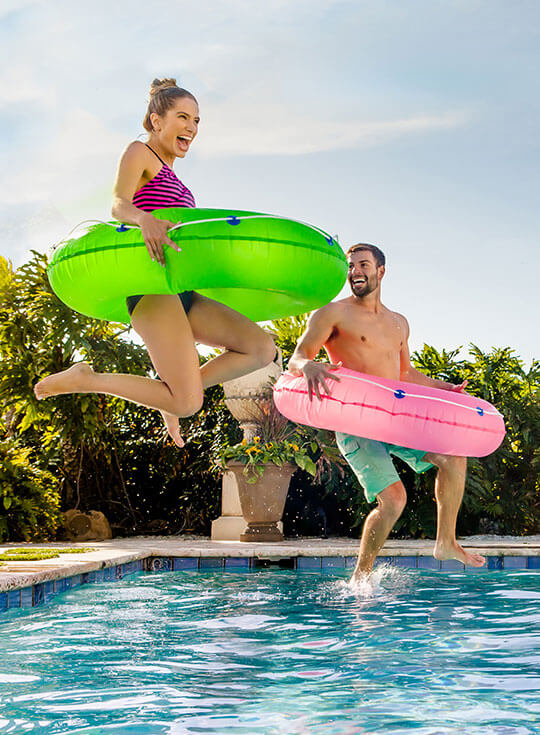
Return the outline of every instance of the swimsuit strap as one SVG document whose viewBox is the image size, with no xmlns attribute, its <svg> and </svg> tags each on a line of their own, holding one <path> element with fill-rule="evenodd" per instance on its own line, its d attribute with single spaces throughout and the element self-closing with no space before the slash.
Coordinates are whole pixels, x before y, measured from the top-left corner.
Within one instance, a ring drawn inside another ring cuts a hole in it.
<svg viewBox="0 0 540 735">
<path fill-rule="evenodd" d="M 155 151 L 146 143 L 144 145 L 158 158 L 163 165 L 167 165 Z"/>
</svg>

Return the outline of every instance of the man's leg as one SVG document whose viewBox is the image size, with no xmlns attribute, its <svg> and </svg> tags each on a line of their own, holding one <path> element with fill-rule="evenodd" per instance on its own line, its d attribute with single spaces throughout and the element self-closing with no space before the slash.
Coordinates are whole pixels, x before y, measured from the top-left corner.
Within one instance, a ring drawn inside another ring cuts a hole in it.
<svg viewBox="0 0 540 735">
<path fill-rule="evenodd" d="M 385 542 L 391 530 L 403 511 L 406 503 L 406 492 L 402 483 L 398 481 L 387 487 L 377 495 L 377 506 L 367 517 L 363 527 L 358 558 L 351 582 L 356 582 L 372 571 L 373 565 L 379 551 Z"/>
<path fill-rule="evenodd" d="M 351 582 L 356 582 L 371 572 L 377 554 L 383 545 L 395 523 L 402 513 L 406 503 L 406 492 L 392 461 L 389 451 L 390 445 L 352 435 L 336 432 L 336 439 L 338 447 L 353 471 L 363 489 L 367 500 L 371 503 L 377 500 L 377 506 L 367 517 L 363 527 L 358 558 Z"/>
<path fill-rule="evenodd" d="M 463 457 L 456 457 L 432 453 L 428 453 L 424 456 L 424 460 L 436 466 L 438 470 L 435 482 L 435 494 L 437 505 L 437 536 L 433 554 L 438 560 L 456 559 L 467 565 L 479 567 L 485 564 L 485 558 L 480 555 L 465 551 L 456 541 L 456 525 L 458 512 L 462 501 L 464 491 L 467 465 L 467 459 Z"/>
</svg>

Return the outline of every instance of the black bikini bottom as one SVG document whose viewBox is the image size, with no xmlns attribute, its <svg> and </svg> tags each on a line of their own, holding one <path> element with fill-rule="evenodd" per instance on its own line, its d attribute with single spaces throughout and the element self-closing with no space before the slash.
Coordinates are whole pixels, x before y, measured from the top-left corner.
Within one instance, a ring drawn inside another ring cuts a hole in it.
<svg viewBox="0 0 540 735">
<path fill-rule="evenodd" d="M 185 291 L 178 294 L 181 301 L 186 314 L 188 314 L 190 309 L 192 305 L 194 293 L 193 291 Z M 131 316 L 135 307 L 138 303 L 143 297 L 143 295 L 136 295 L 134 296 L 127 297 L 126 302 L 129 314 Z"/>
</svg>

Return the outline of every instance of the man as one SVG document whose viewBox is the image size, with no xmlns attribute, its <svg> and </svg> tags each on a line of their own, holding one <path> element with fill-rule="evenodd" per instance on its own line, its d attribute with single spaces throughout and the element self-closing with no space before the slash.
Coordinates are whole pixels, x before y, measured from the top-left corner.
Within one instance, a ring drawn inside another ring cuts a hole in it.
<svg viewBox="0 0 540 735">
<path fill-rule="evenodd" d="M 312 314 L 288 366 L 290 373 L 305 376 L 311 397 L 321 398 L 321 391 L 329 392 L 329 380 L 339 380 L 331 371 L 341 366 L 372 375 L 460 392 L 466 384 L 456 385 L 429 378 L 412 367 L 408 348 L 409 326 L 406 318 L 382 305 L 380 291 L 385 269 L 385 256 L 377 246 L 358 243 L 347 250 L 348 280 L 353 295 L 342 300 L 328 304 Z M 456 559 L 468 565 L 479 567 L 486 562 L 482 556 L 467 552 L 457 542 L 455 535 L 456 521 L 464 490 L 467 459 L 399 447 L 337 432 L 336 437 L 339 448 L 355 473 L 370 502 L 377 501 L 377 507 L 368 515 L 363 528 L 358 559 L 352 581 L 356 581 L 371 571 L 376 557 L 406 505 L 406 491 L 395 469 L 390 454 L 398 456 L 418 472 L 424 472 L 434 466 L 438 468 L 435 486 L 438 522 L 434 556 L 438 559 Z M 331 365 L 313 361 L 322 346 L 326 349 Z"/>
</svg>

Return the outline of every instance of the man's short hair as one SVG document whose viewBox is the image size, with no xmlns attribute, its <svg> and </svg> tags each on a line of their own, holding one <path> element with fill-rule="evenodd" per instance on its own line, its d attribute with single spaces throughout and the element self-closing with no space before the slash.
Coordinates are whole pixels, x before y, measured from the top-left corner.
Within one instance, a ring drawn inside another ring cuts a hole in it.
<svg viewBox="0 0 540 735">
<path fill-rule="evenodd" d="M 353 252 L 364 251 L 369 251 L 373 256 L 375 260 L 377 267 L 384 266 L 386 262 L 385 254 L 376 246 L 371 244 L 365 243 L 358 243 L 358 244 L 351 246 L 346 252 L 347 259 Z"/>
</svg>

